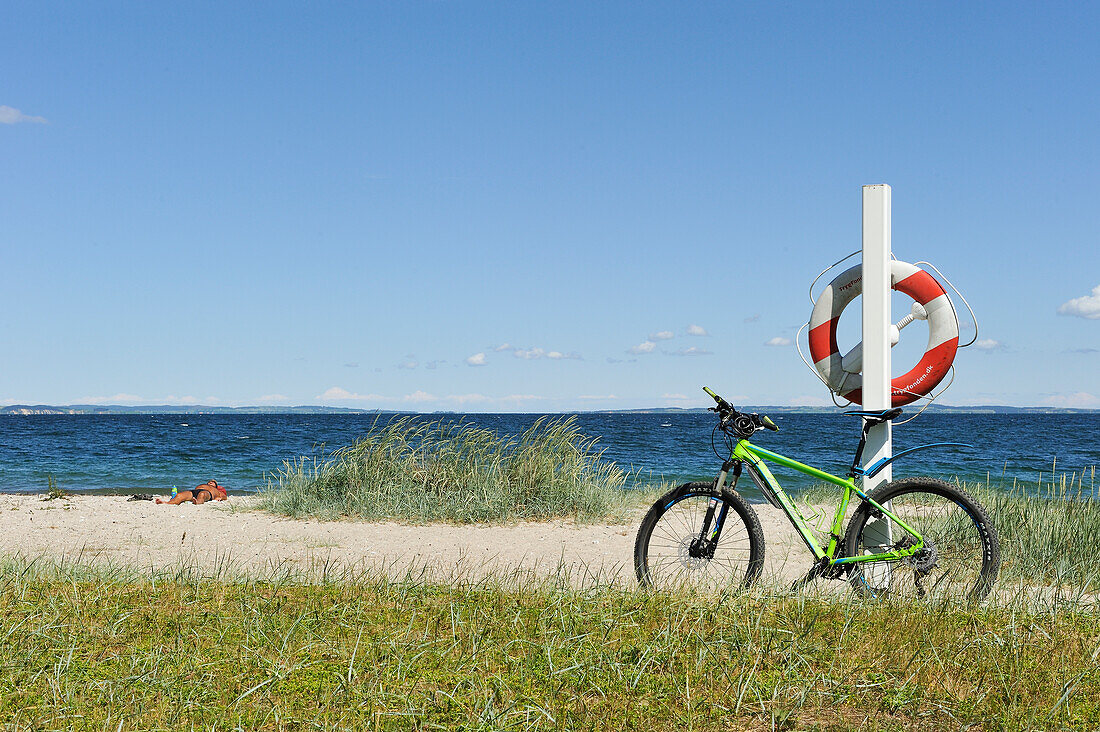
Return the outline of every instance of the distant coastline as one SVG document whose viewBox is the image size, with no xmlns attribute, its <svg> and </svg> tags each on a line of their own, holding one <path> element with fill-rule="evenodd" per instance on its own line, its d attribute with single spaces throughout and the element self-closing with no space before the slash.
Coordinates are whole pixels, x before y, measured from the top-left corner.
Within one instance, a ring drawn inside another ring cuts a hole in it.
<svg viewBox="0 0 1100 732">
<path fill-rule="evenodd" d="M 219 415 L 236 414 L 341 414 L 345 415 L 368 414 L 462 414 L 452 410 L 425 412 L 401 410 L 366 409 L 313 405 L 287 406 L 241 406 L 237 407 L 196 405 L 191 406 L 169 405 L 11 405 L 0 408 L 0 415 L 15 416 L 58 415 L 131 415 L 184 414 L 188 415 L 211 414 Z M 999 405 L 959 406 L 932 404 L 927 411 L 938 413 L 999 414 L 1089 414 L 1100 413 L 1100 409 L 1049 407 L 1019 407 Z M 590 413 L 595 414 L 645 414 L 705 412 L 706 408 L 655 407 L 648 408 L 613 410 L 572 410 L 560 412 L 535 412 L 531 413 L 564 414 Z M 744 411 L 766 412 L 774 414 L 831 413 L 836 409 L 831 407 L 762 405 L 739 407 Z"/>
</svg>

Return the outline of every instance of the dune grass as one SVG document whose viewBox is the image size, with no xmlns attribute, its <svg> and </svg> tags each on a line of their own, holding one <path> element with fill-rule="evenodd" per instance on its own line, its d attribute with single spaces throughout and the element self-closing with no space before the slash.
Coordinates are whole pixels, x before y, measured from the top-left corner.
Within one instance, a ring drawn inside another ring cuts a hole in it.
<svg viewBox="0 0 1100 732">
<path fill-rule="evenodd" d="M 1002 549 L 1002 577 L 1044 585 L 1077 587 L 1086 592 L 1100 591 L 1100 562 L 1095 549 L 1100 546 L 1100 504 L 1093 491 L 1080 483 L 1073 489 L 1074 482 L 1065 475 L 1030 490 L 1018 485 L 1008 490 L 992 487 L 989 483 L 964 486 L 987 510 L 998 532 Z"/>
<path fill-rule="evenodd" d="M 592 520 L 618 517 L 643 498 L 642 493 L 623 491 L 628 474 L 612 462 L 603 459 L 595 440 L 582 435 L 574 419 L 540 419 L 518 438 L 502 437 L 488 429 L 449 420 L 427 421 L 408 416 L 378 425 L 354 444 L 312 461 L 304 458 L 289 462 L 269 478 L 257 505 L 270 511 L 296 517 L 388 519 L 416 522 L 446 521 L 460 523 L 569 518 Z"/>
<path fill-rule="evenodd" d="M 1047 481 L 1031 486 L 1016 484 L 1011 487 L 994 486 L 990 480 L 980 483 L 957 483 L 985 507 L 999 536 L 1002 560 L 1000 581 L 1043 587 L 1070 588 L 1081 596 L 1100 591 L 1100 560 L 1095 551 L 1100 544 L 1100 505 L 1092 485 L 1084 480 L 1085 475 L 1095 476 L 1094 471 L 1059 475 L 1052 470 Z M 831 509 L 839 499 L 838 488 L 817 484 L 799 495 L 799 502 L 830 507 L 826 515 L 831 518 Z M 858 498 L 849 509 L 850 514 L 858 503 Z"/>
<path fill-rule="evenodd" d="M 434 585 L 364 574 L 305 584 L 287 577 L 204 579 L 186 571 L 141 577 L 135 571 L 21 560 L 0 564 L 0 726 L 12 729 L 378 729 L 823 730 L 1094 729 L 1100 722 L 1100 678 L 1092 662 L 1100 652 L 1100 615 L 1069 610 L 1036 613 L 1011 607 L 894 606 L 889 604 L 757 592 L 714 596 L 653 594 L 604 586 L 570 590 L 570 583 L 481 582 Z"/>
</svg>

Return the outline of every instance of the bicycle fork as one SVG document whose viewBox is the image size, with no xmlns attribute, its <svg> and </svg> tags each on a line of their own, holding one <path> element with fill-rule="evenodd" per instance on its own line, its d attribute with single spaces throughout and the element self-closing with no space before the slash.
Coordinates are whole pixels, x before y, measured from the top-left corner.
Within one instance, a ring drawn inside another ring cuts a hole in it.
<svg viewBox="0 0 1100 732">
<path fill-rule="evenodd" d="M 689 557 L 698 558 L 713 559 L 715 551 L 729 507 L 721 498 L 720 492 L 724 487 L 731 467 L 734 471 L 734 486 L 741 473 L 741 463 L 726 461 L 714 484 L 714 490 L 718 495 L 712 496 L 706 512 L 699 536 L 694 539 L 689 548 Z"/>
</svg>

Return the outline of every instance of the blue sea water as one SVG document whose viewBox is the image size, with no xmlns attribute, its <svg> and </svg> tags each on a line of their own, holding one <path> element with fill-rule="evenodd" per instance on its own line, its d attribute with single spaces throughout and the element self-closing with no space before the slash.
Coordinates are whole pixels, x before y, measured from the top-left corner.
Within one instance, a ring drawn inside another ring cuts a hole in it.
<svg viewBox="0 0 1100 732">
<path fill-rule="evenodd" d="M 193 415 L 37 415 L 0 417 L 0 492 L 43 492 L 51 475 L 66 491 L 102 493 L 167 492 L 172 485 L 193 486 L 214 477 L 236 491 L 255 491 L 285 460 L 322 455 L 367 434 L 376 418 L 372 415 L 197 414 Z M 1084 488 L 1091 488 L 1091 467 L 1100 465 L 1100 414 L 927 414 L 895 430 L 894 451 L 931 442 L 965 442 L 975 447 L 923 451 L 898 462 L 894 475 L 928 475 L 982 482 L 990 475 L 992 485 L 1012 486 L 1013 480 L 1033 487 L 1043 473 L 1047 482 L 1056 458 L 1058 474 L 1086 471 Z M 688 480 L 713 478 L 721 464 L 710 448 L 714 415 L 703 412 L 640 414 L 577 414 L 583 433 L 598 438 L 605 457 L 637 472 L 642 479 Z M 753 442 L 838 475 L 846 472 L 859 435 L 858 419 L 837 414 L 778 414 L 779 433 L 759 432 Z M 532 414 L 468 414 L 443 417 L 464 420 L 511 436 L 522 432 L 540 416 Z M 796 491 L 812 482 L 801 474 L 776 466 L 774 472 L 783 485 Z M 754 493 L 746 481 L 740 487 Z"/>
</svg>

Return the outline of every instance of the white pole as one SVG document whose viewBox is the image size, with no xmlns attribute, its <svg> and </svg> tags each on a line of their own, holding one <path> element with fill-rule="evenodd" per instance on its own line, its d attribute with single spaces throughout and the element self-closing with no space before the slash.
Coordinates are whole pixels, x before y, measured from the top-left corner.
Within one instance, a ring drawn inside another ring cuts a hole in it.
<svg viewBox="0 0 1100 732">
<path fill-rule="evenodd" d="M 862 186 L 862 351 L 863 355 L 862 408 L 870 411 L 891 408 L 891 345 L 890 340 L 891 310 L 890 254 L 891 250 L 891 187 L 884 184 Z M 871 428 L 863 458 L 864 468 L 881 458 L 892 456 L 891 425 L 887 422 Z M 863 489 L 868 490 L 891 480 L 891 467 L 887 466 L 871 480 L 865 480 Z"/>
<path fill-rule="evenodd" d="M 862 346 L 863 356 L 862 409 L 869 411 L 891 408 L 891 345 L 890 341 L 891 307 L 890 257 L 891 247 L 891 189 L 887 184 L 862 186 Z M 892 456 L 890 421 L 870 428 L 863 456 L 864 469 L 878 459 Z M 892 532 L 887 519 L 868 523 L 864 534 L 865 540 L 884 548 L 892 545 Z M 890 585 L 892 572 L 888 563 L 876 563 L 864 568 L 864 580 L 872 587 L 884 589 Z M 868 491 L 891 480 L 891 469 L 889 465 L 871 479 L 863 478 L 863 490 Z"/>
</svg>

